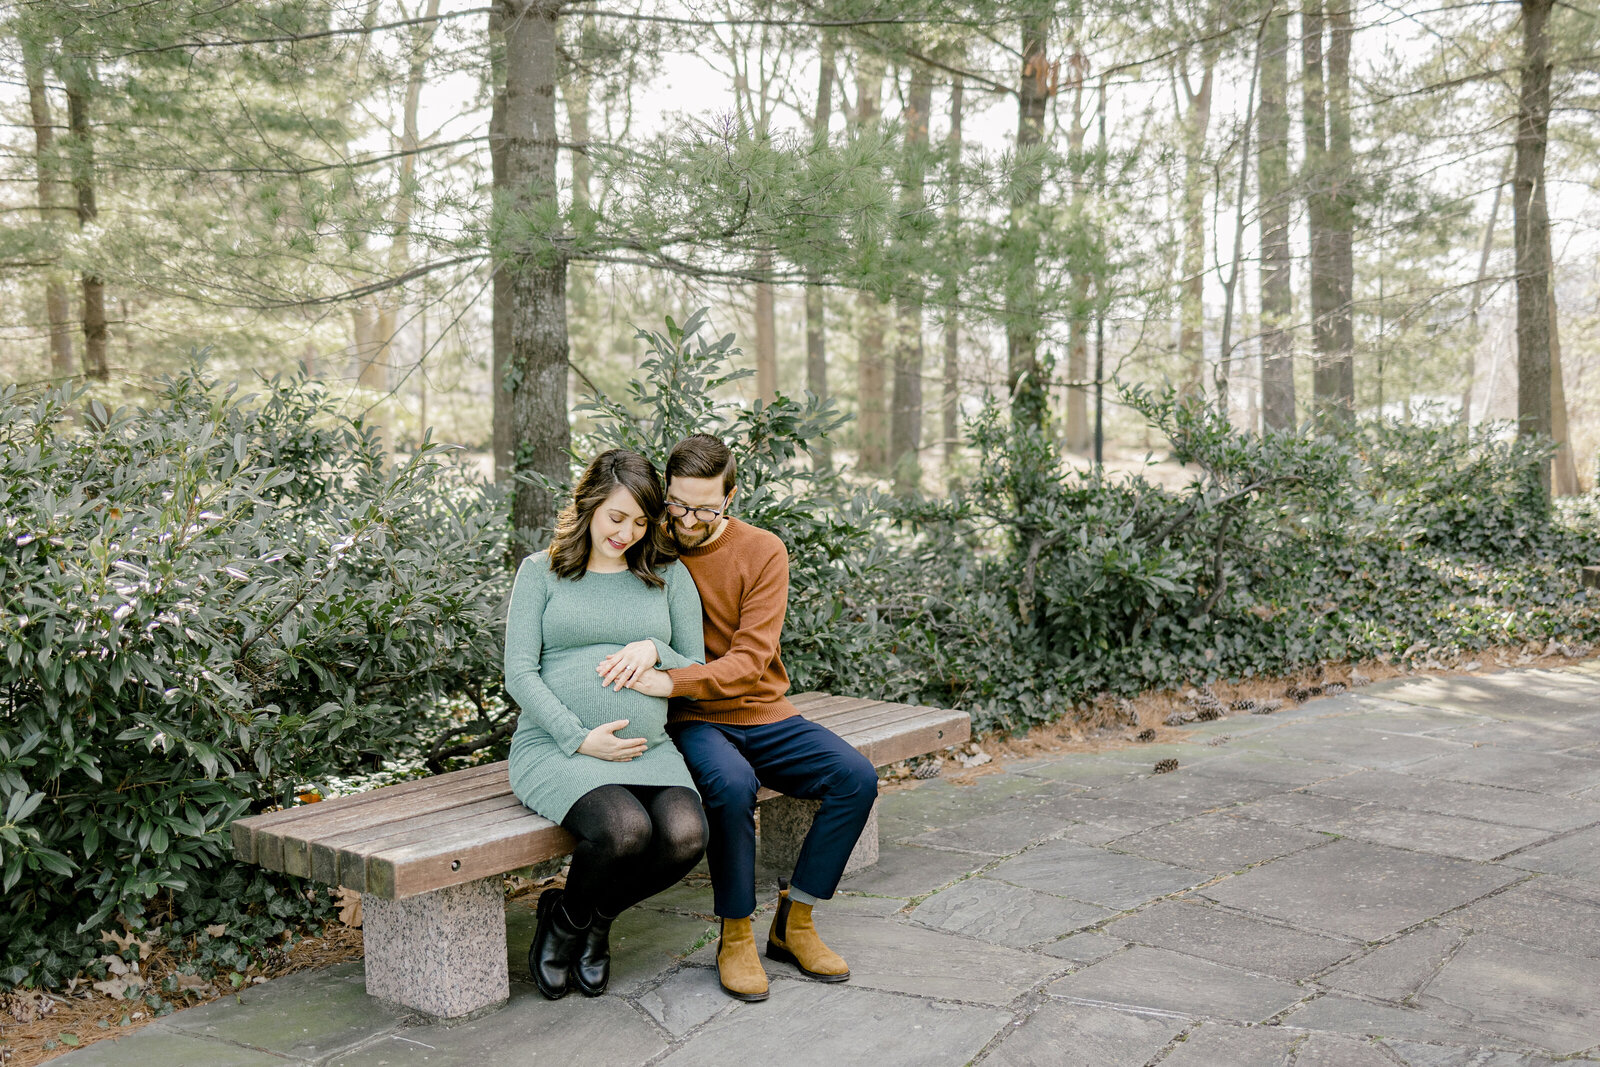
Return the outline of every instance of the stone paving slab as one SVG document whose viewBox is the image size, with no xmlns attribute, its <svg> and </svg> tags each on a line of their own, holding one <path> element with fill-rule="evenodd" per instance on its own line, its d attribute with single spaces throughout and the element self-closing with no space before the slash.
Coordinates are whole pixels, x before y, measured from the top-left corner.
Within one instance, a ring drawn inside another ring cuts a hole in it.
<svg viewBox="0 0 1600 1067">
<path fill-rule="evenodd" d="M 1293 854 L 1203 890 L 1202 894 L 1219 903 L 1286 922 L 1298 928 L 1377 940 L 1470 901 L 1517 880 L 1517 871 L 1342 839 L 1310 851 Z"/>
<path fill-rule="evenodd" d="M 1330 937 L 1265 922 L 1236 912 L 1190 900 L 1163 901 L 1104 927 L 1104 935 L 1117 940 L 1172 950 L 1241 969 L 1292 981 L 1306 979 L 1361 951 L 1361 941 Z"/>
<path fill-rule="evenodd" d="M 514 983 L 511 1003 L 493 1014 L 456 1026 L 430 1026 L 385 1035 L 363 1048 L 322 1061 L 333 1067 L 484 1067 L 490 1065 L 541 1062 L 556 1064 L 640 1064 L 668 1049 L 667 1037 L 625 1000 L 608 996 L 593 1000 L 571 995 L 558 1002 L 546 1001 L 530 984 Z"/>
<path fill-rule="evenodd" d="M 1298 1003 L 1307 993 L 1298 985 L 1159 949 L 1136 947 L 1057 980 L 1048 990 L 1052 995 L 1101 1004 L 1160 1011 L 1189 1016 L 1260 1022 Z"/>
<path fill-rule="evenodd" d="M 1208 880 L 1206 874 L 1134 856 L 1095 848 L 1072 841 L 1049 842 L 1001 863 L 987 873 L 991 878 L 1026 888 L 1038 889 L 1115 910 L 1124 910 Z"/>
<path fill-rule="evenodd" d="M 1544 950 L 1600 958 L 1600 884 L 1538 877 L 1444 917 L 1439 921 L 1463 927 L 1479 933 L 1489 933 Z"/>
<path fill-rule="evenodd" d="M 507 905 L 511 1000 L 503 1009 L 456 1026 L 437 1025 L 366 997 L 359 963 L 289 976 L 60 1057 L 64 1067 L 217 1067 L 570 1063 L 603 1067 L 757 1064 L 1147 1067 L 1255 1067 L 1545 1067 L 1554 1062 L 1600 1062 L 1600 661 L 1577 668 L 1480 677 L 1406 679 L 1262 716 L 1234 716 L 1167 734 L 1162 743 L 1021 760 L 954 781 L 934 780 L 887 792 L 879 805 L 884 857 L 817 910 L 822 935 L 851 962 L 852 980 L 837 986 L 804 981 L 792 966 L 763 959 L 774 991 L 765 1004 L 729 1000 L 716 983 L 712 894 L 703 876 L 671 889 L 617 921 L 613 986 L 606 996 L 546 1002 L 525 978 L 532 899 Z M 757 935 L 764 938 L 778 872 L 761 871 Z M 1151 775 L 1155 758 L 1178 758 L 1177 774 Z"/>
<path fill-rule="evenodd" d="M 1363 728 L 1358 718 L 1339 718 L 1286 727 L 1266 733 L 1252 735 L 1231 747 L 1274 755 L 1360 767 L 1392 769 L 1413 765 L 1428 759 L 1462 752 L 1464 747 L 1459 743 L 1425 735 Z"/>
<path fill-rule="evenodd" d="M 1454 1046 L 1459 1049 L 1504 1049 L 1525 1050 L 1519 1042 L 1512 1042 L 1482 1029 L 1451 1023 L 1414 1008 L 1385 1005 L 1341 994 L 1329 994 L 1305 1003 L 1283 1017 L 1278 1023 L 1287 1028 L 1377 1038 L 1396 1038 Z"/>
<path fill-rule="evenodd" d="M 1232 810 L 1196 816 L 1117 839 L 1112 844 L 1117 849 L 1178 866 L 1210 873 L 1230 872 L 1327 842 L 1324 834 L 1252 818 Z"/>
<path fill-rule="evenodd" d="M 1446 962 L 1461 945 L 1466 935 L 1460 928 L 1425 924 L 1375 948 L 1356 959 L 1333 968 L 1318 979 L 1320 984 L 1331 988 L 1397 1002 L 1415 994 L 1437 975 Z"/>
<path fill-rule="evenodd" d="M 1577 831 L 1541 845 L 1517 853 L 1507 858 L 1506 863 L 1511 866 L 1593 883 L 1600 882 L 1600 826 Z"/>
<path fill-rule="evenodd" d="M 1600 803 L 1554 797 L 1503 787 L 1471 784 L 1385 771 L 1367 770 L 1332 778 L 1304 787 L 1305 792 L 1353 800 L 1385 804 L 1390 807 L 1472 818 L 1510 826 L 1520 826 L 1561 832 L 1600 823 Z"/>
<path fill-rule="evenodd" d="M 316 971 L 303 972 L 241 991 L 234 995 L 172 1015 L 164 1024 L 172 1030 L 298 1059 L 314 1060 L 344 1050 L 370 1038 L 375 1033 L 396 1029 L 408 1014 L 403 1008 L 391 1007 L 366 995 L 362 963 L 347 963 Z"/>
<path fill-rule="evenodd" d="M 1567 796 L 1575 795 L 1600 785 L 1600 760 L 1553 753 L 1541 753 L 1499 748 L 1491 745 L 1462 750 L 1410 765 L 1406 770 L 1414 775 Z"/>
<path fill-rule="evenodd" d="M 912 911 L 913 920 L 934 929 L 963 934 L 985 941 L 1022 949 L 1098 923 L 1117 914 L 1112 910 L 978 876 L 961 882 L 926 899 Z"/>
<path fill-rule="evenodd" d="M 794 1067 L 838 1067 L 842 1064 L 961 1064 L 971 1058 L 1013 1019 L 1008 1011 L 898 996 L 846 985 L 783 981 L 768 1002 L 742 1006 L 715 1019 L 701 1030 L 694 1041 L 660 1061 L 659 1067 L 750 1067 L 754 1064 L 782 1064 Z M 570 1061 L 594 1064 L 624 1062 L 597 1058 Z M 848 1025 L 828 1025 L 829 1020 L 848 1021 Z"/>
<path fill-rule="evenodd" d="M 1592 958 L 1570 956 L 1526 947 L 1485 933 L 1471 938 L 1445 963 L 1439 974 L 1417 998 L 1418 1005 L 1439 1015 L 1473 1025 L 1559 1055 L 1571 1055 L 1600 1045 L 1600 972 Z"/>
<path fill-rule="evenodd" d="M 1046 1004 L 1002 1032 L 998 1047 L 982 1061 L 985 1067 L 1102 1067 L 1109 1064 L 1143 1064 L 1159 1053 L 1181 1032 L 1183 1024 L 1170 1018 L 1155 1017 L 1090 1005 L 1054 1002 Z"/>
</svg>

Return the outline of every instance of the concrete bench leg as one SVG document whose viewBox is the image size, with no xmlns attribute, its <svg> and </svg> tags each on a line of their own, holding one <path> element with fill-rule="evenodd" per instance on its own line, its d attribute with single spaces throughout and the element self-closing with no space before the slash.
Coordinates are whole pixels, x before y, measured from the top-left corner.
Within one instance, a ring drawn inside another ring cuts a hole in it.
<svg viewBox="0 0 1600 1067">
<path fill-rule="evenodd" d="M 821 801 L 778 796 L 760 803 L 760 859 L 763 866 L 783 872 L 792 870 Z M 848 875 L 875 864 L 879 857 L 878 807 L 875 801 L 870 815 L 843 871 Z"/>
<path fill-rule="evenodd" d="M 503 883 L 499 875 L 395 901 L 362 895 L 366 993 L 439 1018 L 459 1018 L 500 1006 L 510 998 Z"/>
</svg>

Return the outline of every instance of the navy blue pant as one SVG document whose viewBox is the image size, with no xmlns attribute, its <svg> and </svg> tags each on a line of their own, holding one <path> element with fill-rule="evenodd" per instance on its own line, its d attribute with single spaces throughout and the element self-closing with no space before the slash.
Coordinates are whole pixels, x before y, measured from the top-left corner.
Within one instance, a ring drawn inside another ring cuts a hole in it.
<svg viewBox="0 0 1600 1067">
<path fill-rule="evenodd" d="M 678 722 L 668 727 L 700 791 L 710 828 L 707 856 L 713 882 L 716 915 L 725 918 L 742 918 L 755 912 L 755 814 L 757 790 L 764 785 L 792 797 L 821 800 L 821 804 L 803 844 L 791 880 L 794 886 L 820 899 L 832 897 L 853 848 L 871 812 L 877 793 L 877 774 L 870 762 L 830 730 L 796 715 L 779 722 L 745 727 L 703 722 Z"/>
</svg>

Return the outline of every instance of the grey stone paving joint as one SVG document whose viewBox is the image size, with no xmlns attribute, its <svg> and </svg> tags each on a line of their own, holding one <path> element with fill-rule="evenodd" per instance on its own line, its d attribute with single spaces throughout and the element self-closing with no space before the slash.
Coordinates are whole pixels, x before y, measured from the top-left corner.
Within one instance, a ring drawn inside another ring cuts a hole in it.
<svg viewBox="0 0 1600 1067">
<path fill-rule="evenodd" d="M 720 1065 L 982 1065 L 986 1067 L 1256 1067 L 1533 1067 L 1560 1062 L 1600 1063 L 1600 664 L 1476 677 L 1400 679 L 1267 716 L 1238 716 L 1200 726 L 1176 742 L 1022 761 L 961 786 L 937 779 L 885 795 L 878 806 L 882 843 L 877 863 L 847 876 L 837 899 L 817 908 L 820 930 L 853 966 L 848 984 L 815 984 L 768 960 L 772 999 L 748 1005 L 724 997 L 716 983 L 710 890 L 694 879 L 625 914 L 615 926 L 613 986 L 605 997 L 543 1001 L 525 973 L 532 900 L 506 906 L 508 1005 L 455 1026 L 433 1023 L 367 996 L 359 962 L 282 978 L 61 1057 L 62 1067 L 453 1064 Z M 1156 758 L 1178 758 L 1178 773 L 1152 776 Z"/>
</svg>

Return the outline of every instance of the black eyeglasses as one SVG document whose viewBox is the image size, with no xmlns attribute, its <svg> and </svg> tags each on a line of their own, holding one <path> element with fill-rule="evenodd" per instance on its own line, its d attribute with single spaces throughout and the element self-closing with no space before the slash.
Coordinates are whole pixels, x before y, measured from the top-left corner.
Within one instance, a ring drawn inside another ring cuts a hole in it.
<svg viewBox="0 0 1600 1067">
<path fill-rule="evenodd" d="M 715 509 L 707 507 L 695 507 L 669 500 L 665 505 L 667 513 L 675 517 L 681 517 L 692 514 L 698 521 L 709 523 L 723 516 L 732 495 L 731 490 L 720 506 Z"/>
</svg>

